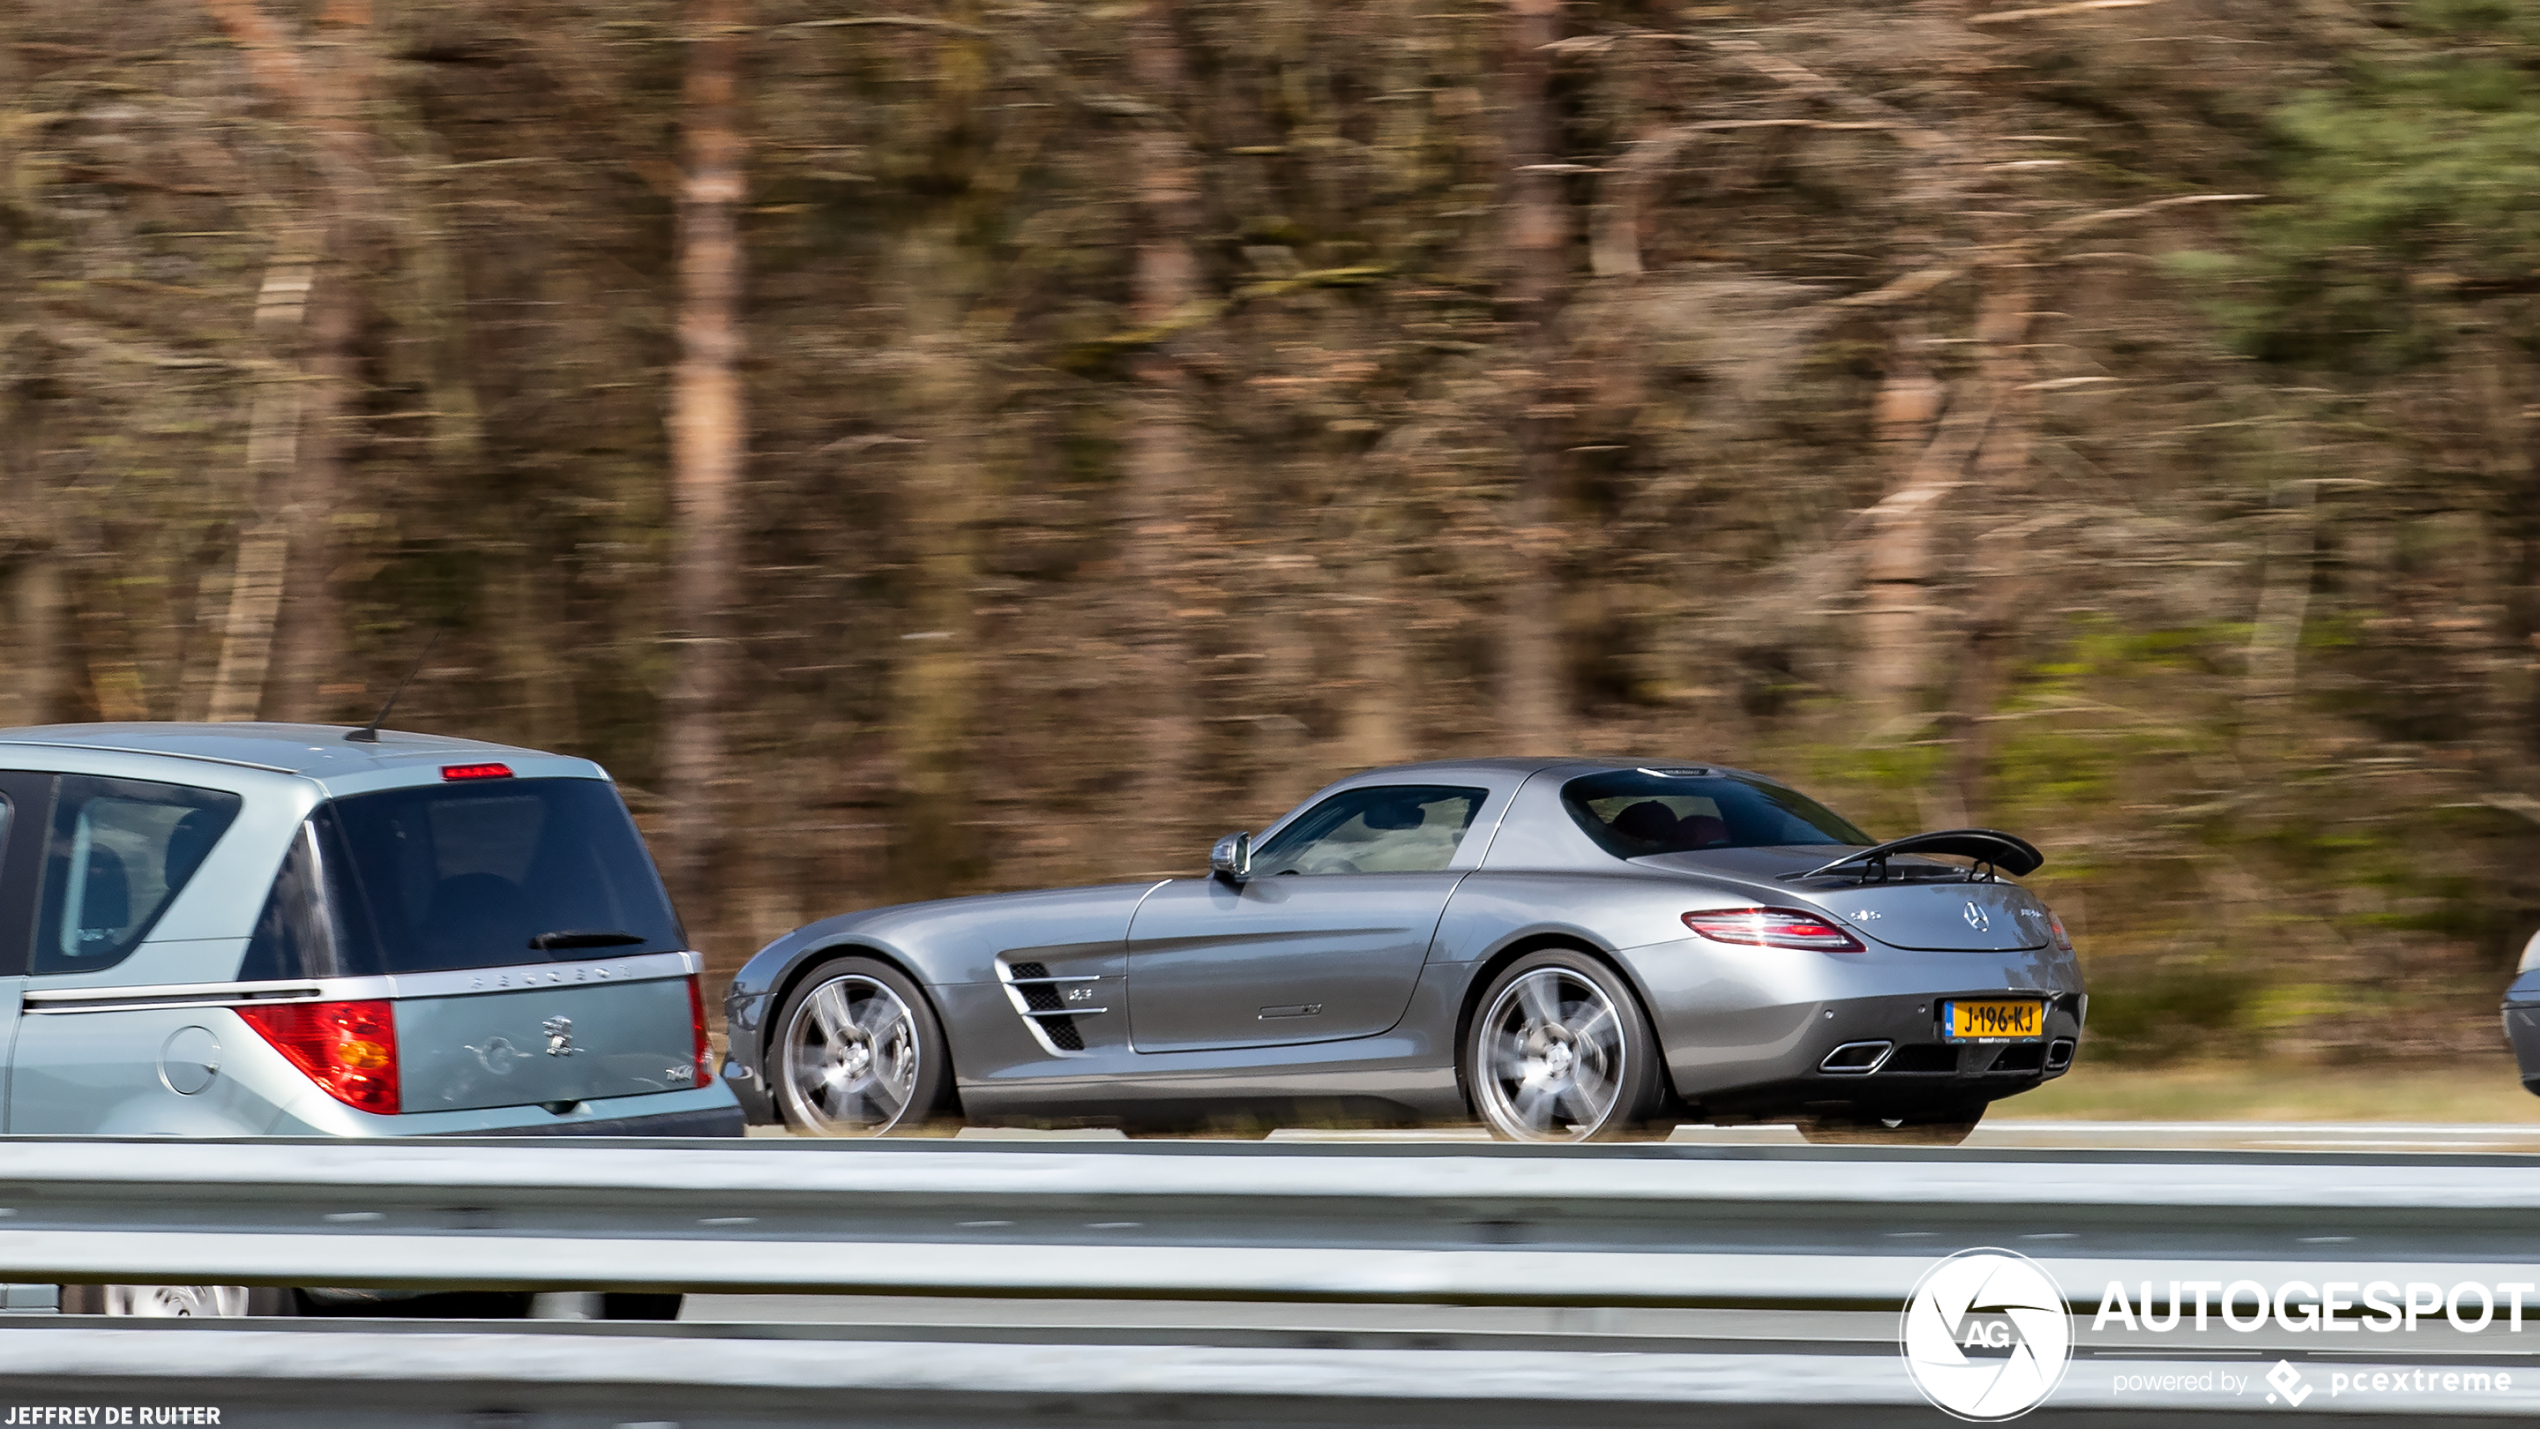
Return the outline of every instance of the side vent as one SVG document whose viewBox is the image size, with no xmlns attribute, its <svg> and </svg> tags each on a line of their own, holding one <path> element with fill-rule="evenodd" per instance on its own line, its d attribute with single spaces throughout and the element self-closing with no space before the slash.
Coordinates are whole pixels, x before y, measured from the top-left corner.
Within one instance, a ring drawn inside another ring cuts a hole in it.
<svg viewBox="0 0 2540 1429">
<path fill-rule="evenodd" d="M 1076 1022 L 1077 1017 L 1106 1013 L 1109 1008 L 1069 1002 L 1067 990 L 1075 985 L 1100 983 L 1098 976 L 1052 976 L 1041 961 L 1020 961 L 1009 964 L 999 959 L 997 973 L 1019 1015 L 1045 1049 L 1055 1055 L 1082 1055 L 1086 1046 Z"/>
</svg>

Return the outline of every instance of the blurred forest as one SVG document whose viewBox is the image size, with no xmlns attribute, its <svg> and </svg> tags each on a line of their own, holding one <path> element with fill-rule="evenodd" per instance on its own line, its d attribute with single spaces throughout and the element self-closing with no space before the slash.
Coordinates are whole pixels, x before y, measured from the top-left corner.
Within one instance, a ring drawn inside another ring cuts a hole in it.
<svg viewBox="0 0 2540 1429">
<path fill-rule="evenodd" d="M 620 775 L 718 966 L 807 918 L 921 896 L 1197 870 L 1212 834 L 1260 824 L 1340 772 L 1424 755 L 1602 749 L 1715 759 L 1788 777 L 1884 836 L 1974 821 L 2031 836 L 2091 967 L 2096 1055 L 2436 1056 L 2496 1049 L 2495 998 L 2540 902 L 2540 0 L 1687 0 L 8 0 L 0 37 L 0 721 L 366 717 L 443 628 L 394 724 L 587 753 Z"/>
</svg>

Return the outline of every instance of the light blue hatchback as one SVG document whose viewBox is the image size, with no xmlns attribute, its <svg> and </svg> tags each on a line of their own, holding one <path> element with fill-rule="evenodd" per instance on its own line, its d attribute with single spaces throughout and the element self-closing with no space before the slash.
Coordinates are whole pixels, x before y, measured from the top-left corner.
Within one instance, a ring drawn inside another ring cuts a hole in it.
<svg viewBox="0 0 2540 1429">
<path fill-rule="evenodd" d="M 577 758 L 442 737 L 282 724 L 105 724 L 0 730 L 0 1011 L 9 1058 L 0 1128 L 9 1133 L 227 1136 L 740 1135 L 744 1117 L 732 1094 L 709 1075 L 701 970 L 625 807 L 602 768 Z"/>
</svg>

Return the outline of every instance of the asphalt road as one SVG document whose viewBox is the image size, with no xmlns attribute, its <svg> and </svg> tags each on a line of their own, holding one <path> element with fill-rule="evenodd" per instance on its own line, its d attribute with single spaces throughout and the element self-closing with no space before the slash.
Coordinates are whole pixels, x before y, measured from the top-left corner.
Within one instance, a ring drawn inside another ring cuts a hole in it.
<svg viewBox="0 0 2540 1429">
<path fill-rule="evenodd" d="M 2100 1122 L 2007 1119 L 1986 1120 L 1964 1144 L 1970 1149 L 2065 1149 L 2353 1151 L 2387 1153 L 2540 1153 L 2540 1124 L 2448 1124 L 2276 1122 Z M 1283 1129 L 1270 1133 L 1270 1141 L 1298 1143 L 1422 1144 L 1489 1141 L 1488 1134 L 1476 1126 L 1408 1130 Z M 1804 1145 L 1796 1129 L 1786 1124 L 1729 1127 L 1687 1126 L 1676 1128 L 1668 1144 L 1701 1145 Z M 1122 1133 L 1110 1130 L 1038 1131 L 973 1127 L 958 1133 L 964 1140 L 1119 1140 Z M 780 1128 L 756 1127 L 751 1135 L 788 1136 Z"/>
</svg>

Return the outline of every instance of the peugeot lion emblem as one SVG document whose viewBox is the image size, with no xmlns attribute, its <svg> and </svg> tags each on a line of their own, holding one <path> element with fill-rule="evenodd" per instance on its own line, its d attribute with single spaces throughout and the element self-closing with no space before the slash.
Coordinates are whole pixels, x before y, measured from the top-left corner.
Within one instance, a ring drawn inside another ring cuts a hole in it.
<svg viewBox="0 0 2540 1429">
<path fill-rule="evenodd" d="M 542 1024 L 542 1030 L 547 1038 L 546 1054 L 550 1056 L 571 1056 L 577 1050 L 573 1044 L 571 1019 L 561 1016 L 547 1018 Z"/>
<path fill-rule="evenodd" d="M 1973 901 L 1965 903 L 1964 917 L 1969 926 L 1979 933 L 1989 931 L 1989 918 L 1985 911 Z"/>
</svg>

